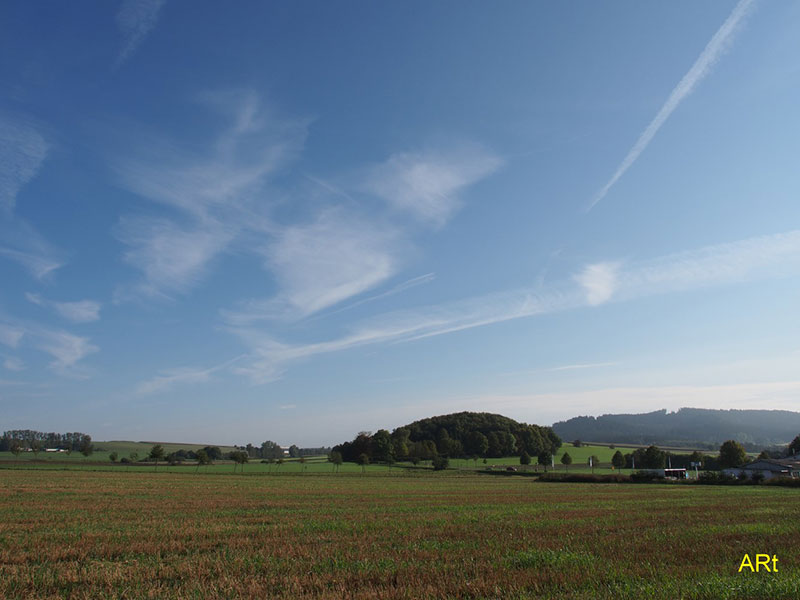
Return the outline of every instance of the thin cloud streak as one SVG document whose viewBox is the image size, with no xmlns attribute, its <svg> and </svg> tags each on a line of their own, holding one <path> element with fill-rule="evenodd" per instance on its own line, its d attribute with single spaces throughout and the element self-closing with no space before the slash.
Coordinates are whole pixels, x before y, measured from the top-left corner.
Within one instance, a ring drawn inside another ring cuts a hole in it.
<svg viewBox="0 0 800 600">
<path fill-rule="evenodd" d="M 12 211 L 16 202 L 16 197 L 21 188 L 36 175 L 49 150 L 49 145 L 37 129 L 21 120 L 0 116 L 0 210 Z"/>
<path fill-rule="evenodd" d="M 25 365 L 23 361 L 17 357 L 9 356 L 3 356 L 3 365 L 5 369 L 13 371 L 21 371 L 25 369 Z"/>
<path fill-rule="evenodd" d="M 59 302 L 43 298 L 40 294 L 26 293 L 25 298 L 32 303 L 45 308 L 51 308 L 64 318 L 77 323 L 85 323 L 99 320 L 100 316 L 99 313 L 102 306 L 100 303 L 90 300 L 84 300 L 72 302 Z"/>
<path fill-rule="evenodd" d="M 116 23 L 123 37 L 123 47 L 117 59 L 115 67 L 117 68 L 135 53 L 137 49 L 155 26 L 158 20 L 159 13 L 165 0 L 124 0 L 116 16 Z"/>
<path fill-rule="evenodd" d="M 18 195 L 25 185 L 36 176 L 48 154 L 50 146 L 36 126 L 26 118 L 0 115 L 0 241 L 0 257 L 12 260 L 20 264 L 32 274 L 36 279 L 43 280 L 62 265 L 53 248 L 25 221 L 14 215 Z"/>
<path fill-rule="evenodd" d="M 432 282 L 436 277 L 435 273 L 430 273 L 415 277 L 400 283 L 386 291 L 357 301 L 338 309 L 320 315 L 316 318 L 324 318 L 355 308 L 364 304 L 395 295 L 412 288 Z"/>
<path fill-rule="evenodd" d="M 252 348 L 250 363 L 238 368 L 237 372 L 249 376 L 258 384 L 280 378 L 290 362 L 320 354 L 336 352 L 373 344 L 408 342 L 516 319 L 599 305 L 588 297 L 585 288 L 573 278 L 542 288 L 519 289 L 471 298 L 443 305 L 390 313 L 364 321 L 351 333 L 331 341 L 294 345 L 277 342 L 270 333 L 251 327 L 229 326 L 228 330 L 239 337 Z M 604 302 L 621 301 L 758 279 L 796 275 L 800 272 L 800 230 L 747 239 L 669 255 L 618 267 L 614 295 L 605 297 Z"/>
<path fill-rule="evenodd" d="M 139 395 L 148 395 L 164 391 L 176 385 L 183 384 L 193 384 L 210 382 L 213 373 L 218 372 L 227 368 L 242 359 L 245 355 L 241 355 L 215 366 L 206 369 L 185 367 L 162 370 L 161 374 L 147 381 L 140 383 L 136 390 Z"/>
<path fill-rule="evenodd" d="M 592 363 L 580 364 L 566 365 L 545 369 L 545 371 L 552 372 L 569 371 L 574 370 L 591 369 L 615 366 L 620 364 L 616 362 L 602 362 L 600 363 Z"/>
<path fill-rule="evenodd" d="M 706 46 L 690 69 L 671 92 L 668 98 L 655 117 L 643 132 L 610 179 L 590 203 L 586 210 L 589 211 L 606 196 L 609 191 L 645 150 L 663 124 L 680 104 L 710 73 L 713 67 L 730 47 L 738 30 L 754 4 L 755 0 L 741 0 Z"/>
</svg>

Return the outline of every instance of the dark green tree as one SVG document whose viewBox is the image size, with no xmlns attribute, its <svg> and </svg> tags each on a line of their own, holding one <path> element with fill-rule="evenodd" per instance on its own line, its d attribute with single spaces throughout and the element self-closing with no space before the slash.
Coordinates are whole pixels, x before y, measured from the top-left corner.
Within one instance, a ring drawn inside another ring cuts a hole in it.
<svg viewBox="0 0 800 600">
<path fill-rule="evenodd" d="M 361 465 L 362 469 L 362 473 L 364 473 L 366 469 L 366 467 L 370 462 L 369 456 L 365 453 L 363 453 L 358 456 L 357 461 L 358 464 Z"/>
<path fill-rule="evenodd" d="M 660 450 L 657 446 L 652 445 L 647 448 L 637 448 L 632 454 L 632 464 L 638 469 L 663 469 L 666 465 L 666 453 Z"/>
<path fill-rule="evenodd" d="M 372 437 L 371 443 L 372 455 L 372 459 L 376 462 L 389 462 L 394 460 L 394 445 L 390 433 L 384 429 L 380 429 Z"/>
<path fill-rule="evenodd" d="M 790 443 L 788 447 L 789 454 L 791 455 L 800 454 L 800 435 L 797 435 Z"/>
<path fill-rule="evenodd" d="M 163 447 L 159 444 L 155 444 L 151 449 L 148 458 L 155 462 L 155 470 L 157 471 L 158 460 L 163 460 L 165 456 L 165 451 Z"/>
<path fill-rule="evenodd" d="M 393 446 L 393 453 L 396 460 L 400 461 L 407 460 L 409 455 L 409 442 L 410 432 L 408 428 L 397 428 L 391 434 Z"/>
<path fill-rule="evenodd" d="M 747 461 L 747 455 L 742 445 L 734 440 L 727 440 L 720 446 L 719 457 L 719 464 L 722 469 L 740 466 Z"/>
<path fill-rule="evenodd" d="M 543 465 L 546 473 L 547 467 L 551 465 L 553 456 L 549 451 L 545 450 L 540 453 L 537 458 L 538 465 Z"/>
<path fill-rule="evenodd" d="M 568 466 L 574 461 L 567 451 L 562 456 L 560 460 L 560 461 L 564 466 L 565 464 L 565 470 L 568 470 Z"/>
<path fill-rule="evenodd" d="M 299 447 L 294 444 L 290 446 L 289 451 L 289 456 L 292 458 L 299 458 L 300 454 L 300 450 Z"/>
<path fill-rule="evenodd" d="M 479 431 L 472 431 L 467 435 L 466 442 L 466 450 L 476 456 L 485 456 L 489 449 L 489 442 L 486 436 Z"/>
<path fill-rule="evenodd" d="M 524 466 L 530 465 L 531 461 L 531 458 L 527 451 L 523 450 L 521 454 L 519 459 L 520 465 L 526 465 Z"/>
<path fill-rule="evenodd" d="M 248 462 L 249 456 L 247 452 L 242 450 L 238 450 L 230 453 L 230 457 L 234 462 L 234 473 L 236 470 L 236 466 L 241 464 L 241 471 L 243 471 L 244 464 Z"/>
<path fill-rule="evenodd" d="M 625 465 L 625 459 L 621 451 L 617 450 L 612 458 L 612 465 L 617 469 L 622 469 Z"/>
<path fill-rule="evenodd" d="M 89 436 L 85 436 L 80 445 L 79 450 L 84 457 L 87 458 L 93 453 L 94 447 Z"/>
<path fill-rule="evenodd" d="M 207 446 L 203 448 L 206 453 L 211 461 L 216 460 L 220 460 L 223 458 L 223 454 L 221 450 L 218 446 Z"/>
<path fill-rule="evenodd" d="M 343 461 L 342 453 L 338 451 L 332 451 L 329 456 L 329 460 L 334 466 L 334 472 L 338 472 L 339 468 Z"/>
<path fill-rule="evenodd" d="M 210 464 L 211 460 L 208 455 L 206 451 L 202 449 L 198 449 L 196 453 L 196 457 L 197 463 L 196 472 L 198 472 L 200 466 L 206 465 Z"/>
<path fill-rule="evenodd" d="M 109 454 L 109 458 L 111 462 L 116 463 L 118 459 L 118 453 L 116 452 L 112 452 Z"/>
<path fill-rule="evenodd" d="M 265 459 L 275 459 L 283 457 L 283 451 L 281 447 L 275 442 L 268 440 L 261 443 L 261 457 Z"/>
</svg>

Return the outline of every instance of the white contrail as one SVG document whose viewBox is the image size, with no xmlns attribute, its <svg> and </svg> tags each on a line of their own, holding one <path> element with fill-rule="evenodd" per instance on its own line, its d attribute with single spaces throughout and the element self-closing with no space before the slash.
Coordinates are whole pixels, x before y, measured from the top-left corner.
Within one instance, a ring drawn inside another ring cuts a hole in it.
<svg viewBox="0 0 800 600">
<path fill-rule="evenodd" d="M 660 128 L 677 107 L 710 72 L 712 68 L 730 46 L 738 28 L 756 0 L 740 0 L 729 16 L 709 42 L 693 65 L 680 81 L 652 121 L 640 136 L 611 178 L 595 197 L 587 208 L 587 212 L 603 199 L 610 189 L 622 176 L 637 159 L 651 141 Z"/>
</svg>

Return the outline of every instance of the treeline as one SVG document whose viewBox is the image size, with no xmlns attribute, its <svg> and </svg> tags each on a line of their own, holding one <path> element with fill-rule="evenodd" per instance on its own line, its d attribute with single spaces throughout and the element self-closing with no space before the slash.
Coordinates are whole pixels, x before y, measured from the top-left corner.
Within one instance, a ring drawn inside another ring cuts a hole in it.
<svg viewBox="0 0 800 600">
<path fill-rule="evenodd" d="M 92 445 L 92 439 L 90 435 L 78 432 L 63 433 L 47 432 L 48 433 L 32 430 L 6 430 L 0 440 L 0 451 L 24 450 L 32 450 L 37 451 L 49 448 L 72 451 L 80 451 Z"/>
<path fill-rule="evenodd" d="M 769 410 L 725 410 L 682 408 L 675 412 L 669 413 L 665 410 L 639 414 L 609 414 L 598 417 L 582 416 L 555 423 L 552 429 L 564 439 L 580 439 L 595 442 L 643 444 L 655 444 L 663 446 L 693 446 L 701 448 L 715 449 L 725 440 L 736 439 L 750 452 L 764 447 L 782 445 L 791 440 L 800 428 L 800 412 Z"/>
<path fill-rule="evenodd" d="M 726 440 L 719 448 L 719 454 L 709 454 L 696 451 L 689 454 L 677 454 L 662 450 L 653 445 L 646 448 L 638 448 L 634 452 L 625 454 L 618 450 L 612 458 L 612 465 L 618 468 L 643 469 L 683 468 L 690 469 L 695 466 L 699 469 L 709 471 L 717 471 L 728 468 L 740 466 L 750 461 L 743 444 L 735 440 Z M 772 450 L 765 449 L 758 455 L 757 459 L 779 459 L 797 455 L 800 451 L 800 435 L 798 435 L 785 447 Z M 572 445 L 578 445 L 578 440 Z"/>
<path fill-rule="evenodd" d="M 561 440 L 551 428 L 525 424 L 500 415 L 485 413 L 463 412 L 420 420 L 392 431 L 380 430 L 373 434 L 362 432 L 353 440 L 334 447 L 333 452 L 338 453 L 345 462 L 363 462 L 365 456 L 371 462 L 383 462 L 432 460 L 438 457 L 457 458 L 519 456 L 549 456 L 556 452 L 561 444 Z"/>
<path fill-rule="evenodd" d="M 284 458 L 287 454 L 282 447 L 275 442 L 267 440 L 259 446 L 255 446 L 249 443 L 243 446 L 235 446 L 237 450 L 246 452 L 249 458 L 273 459 Z M 312 456 L 328 455 L 331 451 L 331 447 L 301 448 L 296 445 L 291 445 L 288 449 L 288 458 L 296 458 Z"/>
<path fill-rule="evenodd" d="M 707 454 L 696 451 L 690 454 L 677 454 L 662 450 L 656 446 L 650 446 L 646 448 L 639 448 L 632 452 L 623 454 L 619 449 L 612 458 L 612 465 L 617 468 L 638 469 L 648 469 L 679 468 L 691 469 L 693 463 L 699 463 L 698 469 L 717 470 L 721 468 L 721 463 L 718 455 Z"/>
</svg>

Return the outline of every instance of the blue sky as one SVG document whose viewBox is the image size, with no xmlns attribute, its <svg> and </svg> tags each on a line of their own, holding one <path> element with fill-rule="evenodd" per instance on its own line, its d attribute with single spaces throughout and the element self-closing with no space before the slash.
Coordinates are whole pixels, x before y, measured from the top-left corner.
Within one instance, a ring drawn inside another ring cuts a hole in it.
<svg viewBox="0 0 800 600">
<path fill-rule="evenodd" d="M 681 408 L 795 408 L 800 391 L 800 175 L 800 68 L 800 4 L 759 2 L 403 3 L 342 2 L 124 2 L 3 3 L 0 20 L 0 429 L 81 430 L 96 438 L 231 443 L 333 444 L 366 429 L 393 428 L 417 418 L 461 410 L 486 410 L 541 425 L 584 414 Z"/>
</svg>

